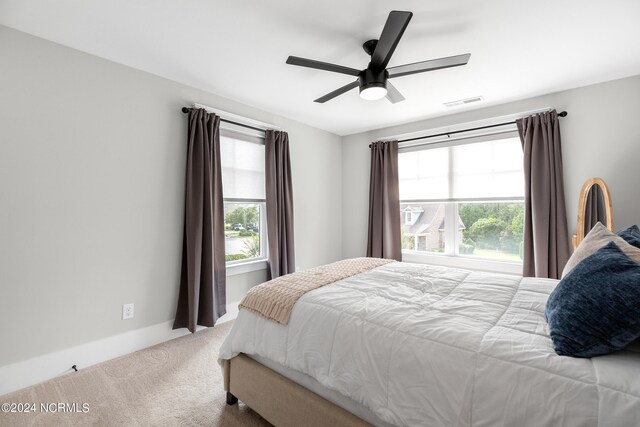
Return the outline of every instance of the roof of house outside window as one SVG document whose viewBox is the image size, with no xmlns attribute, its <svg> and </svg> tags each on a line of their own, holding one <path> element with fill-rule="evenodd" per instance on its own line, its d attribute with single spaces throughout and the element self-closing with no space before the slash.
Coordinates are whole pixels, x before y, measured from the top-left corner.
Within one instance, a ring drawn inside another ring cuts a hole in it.
<svg viewBox="0 0 640 427">
<path fill-rule="evenodd" d="M 445 205 L 441 203 L 412 203 L 410 204 L 401 204 L 401 212 L 421 212 L 421 213 L 417 220 L 411 225 L 403 223 L 404 235 L 423 235 L 434 230 L 444 230 Z M 458 230 L 462 230 L 466 228 L 458 214 L 457 219 Z"/>
</svg>

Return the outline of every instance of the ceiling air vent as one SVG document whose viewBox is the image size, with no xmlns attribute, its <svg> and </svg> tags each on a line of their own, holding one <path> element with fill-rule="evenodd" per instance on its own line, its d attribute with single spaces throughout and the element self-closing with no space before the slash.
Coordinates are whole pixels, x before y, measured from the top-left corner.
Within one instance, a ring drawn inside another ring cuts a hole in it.
<svg viewBox="0 0 640 427">
<path fill-rule="evenodd" d="M 481 95 L 476 97 L 469 98 L 461 100 L 459 100 L 445 103 L 443 104 L 447 107 L 452 107 L 464 105 L 476 102 L 482 101 L 484 99 Z"/>
</svg>

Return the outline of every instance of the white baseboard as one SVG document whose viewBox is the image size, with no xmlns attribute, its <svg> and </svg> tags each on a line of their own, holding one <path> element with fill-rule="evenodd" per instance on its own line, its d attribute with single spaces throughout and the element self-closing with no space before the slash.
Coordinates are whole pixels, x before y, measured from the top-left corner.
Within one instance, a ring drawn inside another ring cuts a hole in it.
<svg viewBox="0 0 640 427">
<path fill-rule="evenodd" d="M 172 331 L 173 320 L 162 323 L 124 333 L 35 357 L 22 361 L 0 367 L 0 396 L 48 380 L 52 378 L 72 372 L 71 365 L 76 363 L 78 370 L 111 359 L 188 334 L 187 328 Z M 239 301 L 227 305 L 227 313 L 216 322 L 217 325 L 237 318 Z M 205 328 L 198 326 L 197 331 Z"/>
</svg>

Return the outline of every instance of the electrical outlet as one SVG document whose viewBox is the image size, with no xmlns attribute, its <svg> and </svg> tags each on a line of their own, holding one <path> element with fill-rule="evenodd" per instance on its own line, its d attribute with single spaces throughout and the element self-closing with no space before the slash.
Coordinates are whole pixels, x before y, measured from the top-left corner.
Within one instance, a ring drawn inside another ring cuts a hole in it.
<svg viewBox="0 0 640 427">
<path fill-rule="evenodd" d="M 134 303 L 130 303 L 126 304 L 123 304 L 122 309 L 122 320 L 124 320 L 129 319 L 134 317 Z"/>
</svg>

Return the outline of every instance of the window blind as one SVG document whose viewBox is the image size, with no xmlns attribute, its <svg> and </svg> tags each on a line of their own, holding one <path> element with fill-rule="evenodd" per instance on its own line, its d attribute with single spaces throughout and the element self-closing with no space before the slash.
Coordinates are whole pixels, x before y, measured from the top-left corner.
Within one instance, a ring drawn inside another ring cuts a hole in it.
<svg viewBox="0 0 640 427">
<path fill-rule="evenodd" d="M 399 179 L 401 200 L 437 201 L 520 199 L 524 198 L 523 154 L 518 134 L 495 140 L 482 139 L 477 142 L 468 141 L 464 144 L 455 144 L 431 148 L 427 145 L 423 145 L 420 150 L 404 151 L 399 153 Z"/>
<path fill-rule="evenodd" d="M 222 170 L 223 192 L 225 199 L 240 199 L 265 200 L 265 148 L 264 144 L 228 136 L 223 133 L 221 136 L 221 160 Z"/>
</svg>

